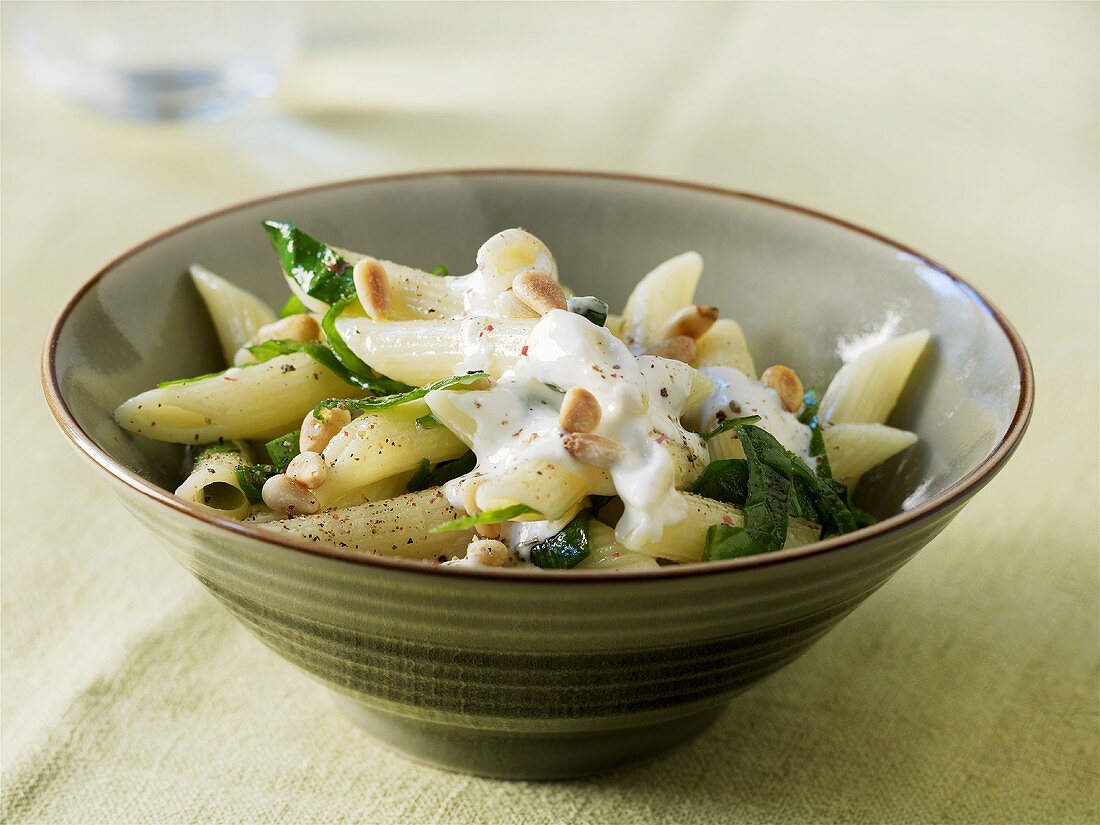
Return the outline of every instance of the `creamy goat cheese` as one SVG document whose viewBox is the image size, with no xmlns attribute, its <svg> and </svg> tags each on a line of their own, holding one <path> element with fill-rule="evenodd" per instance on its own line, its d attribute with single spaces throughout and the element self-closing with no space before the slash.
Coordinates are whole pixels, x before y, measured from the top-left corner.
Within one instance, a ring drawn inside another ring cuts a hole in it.
<svg viewBox="0 0 1100 825">
<path fill-rule="evenodd" d="M 473 474 L 448 484 L 448 498 L 458 507 L 464 499 L 462 485 L 472 478 L 488 479 L 520 464 L 545 460 L 582 479 L 588 494 L 621 496 L 625 512 L 617 527 L 618 538 L 628 549 L 659 540 L 666 526 L 682 520 L 687 513 L 682 497 L 675 493 L 701 471 L 708 458 L 703 440 L 680 425 L 680 417 L 691 394 L 695 371 L 686 364 L 650 356 L 635 358 L 618 338 L 579 315 L 553 309 L 536 324 L 517 363 L 487 390 L 450 393 L 432 392 L 425 399 L 435 415 L 449 425 L 455 410 L 474 424 L 468 437 L 479 463 Z M 608 472 L 580 463 L 565 450 L 558 414 L 565 391 L 575 386 L 589 390 L 600 403 L 602 418 L 594 432 L 623 446 Z"/>
<path fill-rule="evenodd" d="M 715 383 L 713 392 L 684 418 L 688 424 L 701 432 L 708 432 L 728 419 L 753 415 L 761 417 L 757 425 L 767 431 L 785 448 L 813 467 L 816 463 L 810 452 L 812 430 L 799 421 L 796 415 L 786 410 L 776 391 L 732 367 L 716 366 L 700 368 L 702 372 Z"/>
</svg>

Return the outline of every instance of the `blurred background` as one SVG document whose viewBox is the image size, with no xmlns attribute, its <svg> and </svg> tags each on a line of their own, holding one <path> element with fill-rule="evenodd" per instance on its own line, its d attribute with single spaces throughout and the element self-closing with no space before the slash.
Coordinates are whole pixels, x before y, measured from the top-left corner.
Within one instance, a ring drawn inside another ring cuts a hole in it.
<svg viewBox="0 0 1100 825">
<path fill-rule="evenodd" d="M 1098 819 L 1097 631 L 1100 548 L 1097 544 L 1098 292 L 1100 273 L 1098 138 L 1100 7 L 1095 3 L 22 3 L 0 5 L 0 177 L 3 386 L 2 770 L 5 821 L 363 820 L 516 821 L 761 820 L 1088 821 Z M 48 323 L 75 287 L 128 247 L 179 221 L 262 194 L 338 179 L 412 170 L 474 166 L 569 167 L 676 177 L 787 199 L 866 226 L 927 253 L 973 282 L 1015 323 L 1032 353 L 1038 376 L 1038 411 L 1018 457 L 929 549 L 804 658 L 740 700 L 718 728 L 676 758 L 612 777 L 557 785 L 502 784 L 445 774 L 395 758 L 344 725 L 306 681 L 252 640 L 120 510 L 54 430 L 40 398 L 36 360 Z M 200 673 L 178 667 L 182 646 L 204 644 L 211 665 Z M 880 793 L 870 800 L 845 779 L 874 774 Z M 143 729 L 180 730 L 171 741 L 145 741 Z"/>
</svg>

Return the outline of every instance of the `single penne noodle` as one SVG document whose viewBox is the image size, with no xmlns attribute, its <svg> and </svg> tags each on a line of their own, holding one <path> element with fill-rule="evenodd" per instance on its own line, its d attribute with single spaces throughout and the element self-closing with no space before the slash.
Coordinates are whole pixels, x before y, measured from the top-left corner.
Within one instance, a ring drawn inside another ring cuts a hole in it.
<svg viewBox="0 0 1100 825">
<path fill-rule="evenodd" d="M 854 488 L 863 474 L 914 444 L 919 439 L 915 433 L 881 424 L 867 423 L 831 424 L 821 429 L 832 476 Z"/>
<path fill-rule="evenodd" d="M 206 453 L 200 456 L 189 475 L 174 493 L 179 497 L 202 506 L 221 516 L 236 520 L 243 520 L 251 514 L 252 507 L 237 478 L 237 469 L 247 462 L 239 451 Z"/>
<path fill-rule="evenodd" d="M 219 375 L 147 391 L 126 401 L 115 410 L 114 418 L 123 428 L 160 441 L 200 444 L 226 440 L 270 440 L 298 427 L 304 415 L 324 399 L 334 397 L 361 397 L 362 391 L 350 386 L 305 353 L 293 353 L 258 364 L 230 369 Z"/>
<path fill-rule="evenodd" d="M 823 421 L 831 423 L 885 423 L 894 407 L 918 359 L 928 343 L 931 334 L 925 329 L 890 340 L 865 351 L 844 365 L 830 383 L 820 404 L 820 414 Z"/>
<path fill-rule="evenodd" d="M 227 365 L 232 365 L 239 349 L 251 339 L 258 329 L 276 319 L 276 313 L 255 295 L 230 283 L 202 266 L 194 265 L 190 268 L 191 278 L 204 302 L 212 322 Z"/>
<path fill-rule="evenodd" d="M 748 349 L 745 336 L 739 324 L 733 320 L 724 318 L 716 321 L 712 327 L 697 342 L 697 355 L 694 362 L 697 367 L 718 366 L 733 367 L 755 380 L 757 375 L 752 357 Z"/>
<path fill-rule="evenodd" d="M 676 523 L 666 526 L 662 537 L 659 541 L 646 543 L 635 548 L 635 552 L 682 563 L 701 561 L 705 546 L 706 533 L 711 526 L 721 524 L 737 527 L 744 526 L 744 514 L 741 508 L 689 493 L 679 493 L 685 500 L 688 511 L 687 517 Z M 797 519 L 790 519 L 785 547 L 791 547 L 819 540 L 819 528 Z"/>
<path fill-rule="evenodd" d="M 482 481 L 476 488 L 475 502 L 479 510 L 493 510 L 519 504 L 530 507 L 549 520 L 557 520 L 591 493 L 606 493 L 612 491 L 607 487 L 593 489 L 592 476 L 607 477 L 595 470 L 585 474 L 577 473 L 562 464 L 544 460 L 535 460 L 513 466 Z"/>
<path fill-rule="evenodd" d="M 399 406 L 360 416 L 338 432 L 325 448 L 322 455 L 328 467 L 326 479 L 313 493 L 322 510 L 340 503 L 347 497 L 376 482 L 413 470 L 425 459 L 433 464 L 459 457 L 468 448 L 445 427 L 424 428 L 416 423 L 418 419 L 428 414 L 428 406 L 422 401 L 414 401 Z"/>
<path fill-rule="evenodd" d="M 339 334 L 356 355 L 380 373 L 409 385 L 420 386 L 464 372 L 463 363 L 468 354 L 463 338 L 475 338 L 473 345 L 483 357 L 484 363 L 479 365 L 496 377 L 514 364 L 537 320 L 502 320 L 484 323 L 470 335 L 464 335 L 463 321 L 373 321 L 363 317 L 346 316 L 338 319 L 336 325 Z"/>
<path fill-rule="evenodd" d="M 460 530 L 431 533 L 432 528 L 448 523 L 461 515 L 448 502 L 439 487 L 406 494 L 380 501 L 267 523 L 261 527 L 275 533 L 327 544 L 340 548 L 365 553 L 416 559 L 430 559 L 462 553 L 474 535 L 472 530 Z"/>
<path fill-rule="evenodd" d="M 390 320 L 441 320 L 459 315 L 464 311 L 463 296 L 469 285 L 469 276 L 443 277 L 385 260 L 379 260 L 389 280 L 391 305 Z"/>
<path fill-rule="evenodd" d="M 675 312 L 692 303 L 695 290 L 702 273 L 703 264 L 701 256 L 695 252 L 686 252 L 661 263 L 636 285 L 628 300 L 622 316 L 621 337 L 634 352 L 643 352 L 660 341 L 664 325 Z"/>
<path fill-rule="evenodd" d="M 590 554 L 576 566 L 576 569 L 627 570 L 636 570 L 659 567 L 655 557 L 629 550 L 616 540 L 614 529 L 594 519 L 589 524 L 588 534 Z"/>
</svg>

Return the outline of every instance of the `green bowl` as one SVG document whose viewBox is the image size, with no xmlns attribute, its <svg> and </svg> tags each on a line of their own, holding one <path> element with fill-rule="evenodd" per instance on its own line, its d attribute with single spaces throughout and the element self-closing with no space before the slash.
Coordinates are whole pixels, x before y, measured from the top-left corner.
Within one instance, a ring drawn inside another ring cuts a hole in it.
<svg viewBox="0 0 1100 825">
<path fill-rule="evenodd" d="M 508 170 L 430 173 L 340 182 L 246 203 L 178 226 L 125 253 L 93 277 L 64 307 L 50 333 L 43 361 L 43 384 L 52 413 L 74 446 L 95 465 L 124 505 L 261 641 L 329 688 L 349 716 L 382 740 L 415 758 L 457 770 L 502 777 L 555 778 L 589 774 L 654 756 L 702 732 L 735 695 L 795 659 L 935 537 L 1012 454 L 1024 433 L 1033 403 L 1033 376 L 1025 349 L 1009 323 L 973 288 L 931 260 L 880 236 L 807 210 L 740 193 L 684 183 L 591 173 Z M 633 284 L 657 262 L 691 248 L 707 261 L 699 300 L 717 305 L 743 325 L 758 364 L 792 363 L 809 384 L 826 382 L 839 366 L 838 350 L 858 337 L 931 329 L 935 341 L 890 422 L 918 432 L 920 445 L 866 478 L 857 498 L 883 520 L 854 534 L 762 556 L 620 574 L 613 572 L 442 569 L 319 546 L 223 520 L 174 497 L 180 449 L 122 432 L 110 415 L 116 404 L 163 379 L 220 368 L 213 329 L 186 273 L 198 261 L 278 305 L 285 290 L 259 222 L 268 217 L 291 219 L 331 243 L 430 269 L 441 262 L 460 272 L 485 238 L 506 227 L 525 226 L 549 244 L 567 282 L 621 306 Z"/>
</svg>

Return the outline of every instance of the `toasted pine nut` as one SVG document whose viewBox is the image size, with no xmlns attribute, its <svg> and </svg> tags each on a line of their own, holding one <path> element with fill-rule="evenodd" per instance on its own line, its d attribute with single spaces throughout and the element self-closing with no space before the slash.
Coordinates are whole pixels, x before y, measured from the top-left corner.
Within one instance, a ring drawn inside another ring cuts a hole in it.
<svg viewBox="0 0 1100 825">
<path fill-rule="evenodd" d="M 313 514 L 319 510 L 318 502 L 311 492 L 307 488 L 283 474 L 271 476 L 264 484 L 261 492 L 263 500 L 272 510 L 284 513 L 291 516 Z"/>
<path fill-rule="evenodd" d="M 776 391 L 785 409 L 792 413 L 797 411 L 803 404 L 804 394 L 803 384 L 795 372 L 785 365 L 773 365 L 764 371 L 760 378 L 761 383 Z"/>
<path fill-rule="evenodd" d="M 663 329 L 662 338 L 667 339 L 679 336 L 687 336 L 696 340 L 702 337 L 711 327 L 718 318 L 720 310 L 715 306 L 693 305 L 684 308 L 675 313 L 666 323 Z"/>
<path fill-rule="evenodd" d="M 598 425 L 602 416 L 601 406 L 593 394 L 588 390 L 578 387 L 573 387 L 566 392 L 559 415 L 559 424 L 566 431 L 572 433 L 591 433 Z"/>
<path fill-rule="evenodd" d="M 647 350 L 646 354 L 657 356 L 690 364 L 695 360 L 698 350 L 695 340 L 687 335 L 678 335 L 661 341 Z"/>
<path fill-rule="evenodd" d="M 290 461 L 285 471 L 286 475 L 308 489 L 315 490 L 323 484 L 327 477 L 327 465 L 324 459 L 318 452 L 302 452 Z"/>
<path fill-rule="evenodd" d="M 303 313 L 289 316 L 265 325 L 260 328 L 250 340 L 250 344 L 254 345 L 273 340 L 283 340 L 301 342 L 317 341 L 320 337 L 320 325 L 314 317 L 308 314 Z"/>
<path fill-rule="evenodd" d="M 474 526 L 474 530 L 477 535 L 484 539 L 498 539 L 501 533 L 501 527 L 499 523 L 483 523 Z"/>
<path fill-rule="evenodd" d="M 391 306 L 389 277 L 379 261 L 368 257 L 357 262 L 353 270 L 353 280 L 359 301 L 370 318 L 374 320 L 387 320 Z"/>
<path fill-rule="evenodd" d="M 536 270 L 526 270 L 515 277 L 512 286 L 512 291 L 518 299 L 540 315 L 554 309 L 566 310 L 567 306 L 566 296 L 560 285 L 549 276 Z"/>
<path fill-rule="evenodd" d="M 480 565 L 495 567 L 505 565 L 511 556 L 506 545 L 499 541 L 490 539 L 482 539 L 471 542 L 468 546 L 466 552 L 466 557 Z"/>
<path fill-rule="evenodd" d="M 309 452 L 321 453 L 333 437 L 345 426 L 351 422 L 351 414 L 345 409 L 337 407 L 333 409 L 325 409 L 321 411 L 319 420 L 311 410 L 303 420 L 300 432 L 299 446 L 302 453 Z"/>
<path fill-rule="evenodd" d="M 495 298 L 495 307 L 500 316 L 504 318 L 538 318 L 539 314 L 518 298 L 512 289 L 508 289 Z"/>
<path fill-rule="evenodd" d="M 622 445 L 611 439 L 591 433 L 570 433 L 563 438 L 563 444 L 567 452 L 580 463 L 595 467 L 602 470 L 608 470 L 622 451 Z"/>
</svg>

